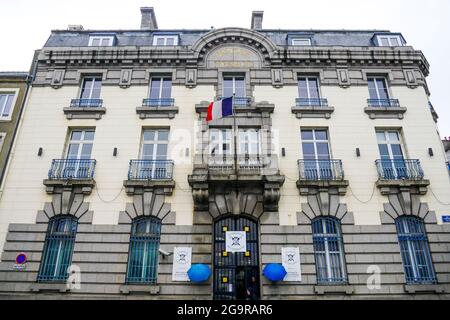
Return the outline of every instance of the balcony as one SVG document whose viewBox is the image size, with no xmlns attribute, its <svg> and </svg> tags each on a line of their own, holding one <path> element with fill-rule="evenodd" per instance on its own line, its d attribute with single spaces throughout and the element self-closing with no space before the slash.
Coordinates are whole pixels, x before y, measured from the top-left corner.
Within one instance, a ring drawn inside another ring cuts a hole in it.
<svg viewBox="0 0 450 320">
<path fill-rule="evenodd" d="M 171 160 L 130 160 L 128 175 L 128 180 L 171 180 L 173 172 L 173 166 L 174 162 Z"/>
<path fill-rule="evenodd" d="M 163 98 L 161 99 L 143 99 L 142 105 L 136 108 L 137 113 L 141 119 L 154 118 L 166 118 L 173 119 L 178 112 L 178 107 L 175 106 L 175 99 L 171 98 Z"/>
<path fill-rule="evenodd" d="M 135 188 L 145 188 L 160 187 L 164 189 L 166 194 L 171 194 L 174 187 L 173 174 L 174 160 L 145 160 L 138 159 L 129 161 L 128 179 L 124 181 L 124 185 L 128 194 L 135 194 Z"/>
<path fill-rule="evenodd" d="M 379 159 L 375 161 L 379 178 L 377 185 L 381 190 L 382 194 L 388 194 L 390 187 L 418 187 L 421 194 L 426 194 L 426 188 L 429 184 L 429 181 L 424 179 L 424 173 L 419 160 L 415 159 Z"/>
<path fill-rule="evenodd" d="M 324 118 L 329 119 L 334 111 L 334 108 L 329 106 L 327 99 L 317 99 L 301 98 L 297 98 L 295 106 L 291 110 L 296 116 L 298 118 Z"/>
<path fill-rule="evenodd" d="M 403 114 L 408 110 L 404 107 L 401 107 L 398 99 L 367 99 L 367 107 L 363 110 L 368 114 L 371 119 L 403 119 Z"/>
<path fill-rule="evenodd" d="M 83 193 L 88 194 L 90 193 L 94 184 L 94 180 L 93 180 L 96 163 L 96 159 L 53 159 L 48 175 L 48 179 L 44 180 L 44 184 L 47 188 L 47 193 L 53 193 L 56 187 L 72 187 L 76 186 L 81 187 Z"/>
<path fill-rule="evenodd" d="M 227 156 L 209 156 L 208 161 L 208 168 L 211 174 L 216 175 L 227 175 L 236 173 L 235 169 L 236 169 L 235 163 L 237 159 L 237 173 L 241 175 L 252 174 L 259 174 L 264 167 L 264 157 L 257 155 L 245 155 L 247 156 L 239 155 L 236 160 L 232 154 Z"/>
<path fill-rule="evenodd" d="M 344 180 L 344 172 L 341 160 L 329 159 L 330 160 L 304 159 L 298 160 L 299 179 L 297 182 L 297 187 L 299 188 L 302 195 L 309 194 L 309 188 L 319 188 L 334 187 L 338 188 L 339 194 L 345 194 L 348 181 Z"/>
<path fill-rule="evenodd" d="M 72 99 L 69 107 L 64 108 L 63 110 L 66 115 L 67 119 L 101 119 L 102 115 L 106 112 L 106 108 L 103 107 L 103 99 Z"/>
</svg>

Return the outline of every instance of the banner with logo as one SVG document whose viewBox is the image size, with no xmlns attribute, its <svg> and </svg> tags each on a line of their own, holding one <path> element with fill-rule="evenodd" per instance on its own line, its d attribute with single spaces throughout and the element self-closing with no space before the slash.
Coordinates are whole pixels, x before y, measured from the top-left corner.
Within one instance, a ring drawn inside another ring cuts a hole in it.
<svg viewBox="0 0 450 320">
<path fill-rule="evenodd" d="M 301 282 L 301 272 L 300 255 L 298 247 L 281 247 L 282 259 L 282 264 L 285 269 L 287 273 L 283 281 Z"/>
<path fill-rule="evenodd" d="M 246 244 L 246 231 L 227 231 L 226 234 L 226 243 L 225 243 L 227 252 L 245 252 L 247 251 Z"/>
<path fill-rule="evenodd" d="M 173 258 L 172 281 L 189 281 L 189 276 L 188 278 L 187 271 L 191 268 L 192 247 L 175 247 L 174 249 Z"/>
</svg>

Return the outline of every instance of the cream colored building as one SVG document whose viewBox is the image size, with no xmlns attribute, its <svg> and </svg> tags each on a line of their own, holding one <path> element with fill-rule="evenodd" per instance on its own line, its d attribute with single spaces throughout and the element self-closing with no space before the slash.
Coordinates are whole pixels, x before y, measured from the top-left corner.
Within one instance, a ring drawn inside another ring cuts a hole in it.
<svg viewBox="0 0 450 320">
<path fill-rule="evenodd" d="M 422 53 L 406 43 L 401 34 L 388 31 L 278 30 L 262 29 L 262 12 L 253 12 L 251 29 L 233 28 L 210 30 L 158 30 L 153 8 L 142 8 L 141 30 L 85 30 L 76 26 L 53 32 L 39 54 L 34 78 L 11 156 L 0 204 L 0 295 L 8 295 L 112 298 L 295 299 L 319 297 L 384 298 L 450 297 L 450 228 L 445 222 L 450 213 L 450 181 L 436 125 L 428 106 L 429 89 L 426 83 L 429 65 Z M 172 275 L 174 265 L 179 266 L 179 257 L 173 254 L 176 247 L 191 248 L 190 263 L 208 265 L 212 273 L 206 282 L 178 281 Z M 281 248 L 298 248 L 301 278 L 268 279 L 266 267 L 286 269 Z M 209 102 L 233 95 L 234 116 L 207 122 Z M 246 235 L 245 251 L 232 252 L 225 248 L 227 232 L 243 231 Z M 75 289 L 66 283 L 73 280 L 70 265 L 80 272 L 81 287 Z M 367 284 L 375 272 L 381 285 L 375 289 Z M 243 288 L 252 288 L 249 298 Z"/>
</svg>

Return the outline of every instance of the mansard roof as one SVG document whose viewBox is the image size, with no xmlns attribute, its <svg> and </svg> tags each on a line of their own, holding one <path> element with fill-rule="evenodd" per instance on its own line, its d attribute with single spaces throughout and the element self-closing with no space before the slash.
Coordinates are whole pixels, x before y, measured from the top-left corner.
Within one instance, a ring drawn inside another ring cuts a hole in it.
<svg viewBox="0 0 450 320">
<path fill-rule="evenodd" d="M 389 30 L 318 30 L 296 29 L 283 30 L 279 29 L 271 29 L 253 30 L 242 28 L 223 28 L 219 29 L 180 29 L 136 30 L 82 30 L 78 31 L 64 30 L 53 30 L 44 47 L 79 47 L 88 46 L 89 40 L 89 36 L 93 34 L 108 34 L 116 36 L 115 46 L 151 46 L 153 43 L 153 36 L 164 34 L 175 34 L 179 35 L 179 46 L 191 46 L 203 42 L 202 39 L 211 39 L 216 33 L 223 35 L 236 30 L 260 39 L 265 39 L 266 45 L 271 46 L 287 46 L 289 37 L 307 37 L 311 39 L 313 46 L 349 46 L 360 47 L 375 46 L 373 39 L 376 34 L 391 33 Z"/>
</svg>

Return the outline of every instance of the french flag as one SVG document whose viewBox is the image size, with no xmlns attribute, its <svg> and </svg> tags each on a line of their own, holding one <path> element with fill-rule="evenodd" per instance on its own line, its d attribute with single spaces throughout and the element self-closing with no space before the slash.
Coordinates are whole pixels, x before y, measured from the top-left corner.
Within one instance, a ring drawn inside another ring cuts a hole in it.
<svg viewBox="0 0 450 320">
<path fill-rule="evenodd" d="M 210 121 L 222 118 L 233 114 L 233 97 L 228 97 L 230 98 L 224 98 L 224 99 L 213 102 L 210 103 L 207 110 L 207 116 L 206 121 Z"/>
</svg>

